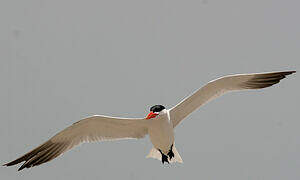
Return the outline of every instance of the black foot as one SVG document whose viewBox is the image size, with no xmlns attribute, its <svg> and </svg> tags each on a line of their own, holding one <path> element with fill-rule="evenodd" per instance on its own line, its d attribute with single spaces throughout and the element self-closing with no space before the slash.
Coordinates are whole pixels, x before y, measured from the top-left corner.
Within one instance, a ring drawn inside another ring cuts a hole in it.
<svg viewBox="0 0 300 180">
<path fill-rule="evenodd" d="M 174 154 L 172 148 L 173 148 L 173 144 L 172 144 L 170 149 L 167 155 L 169 156 L 170 160 L 174 157 Z"/>
<path fill-rule="evenodd" d="M 169 163 L 168 158 L 169 157 L 165 155 L 165 153 L 164 155 L 160 149 L 159 150 L 162 156 L 162 161 L 163 165 L 165 162 Z"/>
</svg>

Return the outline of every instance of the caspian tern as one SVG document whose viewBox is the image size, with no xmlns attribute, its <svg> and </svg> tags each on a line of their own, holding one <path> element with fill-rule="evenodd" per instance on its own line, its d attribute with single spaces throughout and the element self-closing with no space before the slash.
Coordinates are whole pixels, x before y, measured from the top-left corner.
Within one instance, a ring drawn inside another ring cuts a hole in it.
<svg viewBox="0 0 300 180">
<path fill-rule="evenodd" d="M 175 106 L 167 110 L 163 105 L 155 105 L 150 108 L 150 113 L 144 118 L 122 118 L 97 115 L 83 119 L 75 123 L 58 133 L 47 141 L 31 151 L 17 159 L 4 165 L 5 166 L 11 166 L 26 161 L 18 170 L 39 165 L 49 161 L 57 157 L 75 146 L 85 142 L 126 139 L 137 139 L 142 138 L 149 134 L 150 139 L 154 147 L 150 151 L 147 157 L 153 158 L 161 160 L 163 164 L 173 162 L 183 162 L 174 145 L 174 129 L 181 121 L 195 110 L 209 101 L 218 97 L 227 92 L 239 90 L 252 89 L 259 89 L 268 87 L 278 83 L 282 79 L 297 71 L 285 71 L 283 72 L 255 73 L 256 74 L 241 74 L 225 76 L 215 80 L 211 81 L 203 87 L 199 89 L 194 93 L 183 100 Z"/>
</svg>

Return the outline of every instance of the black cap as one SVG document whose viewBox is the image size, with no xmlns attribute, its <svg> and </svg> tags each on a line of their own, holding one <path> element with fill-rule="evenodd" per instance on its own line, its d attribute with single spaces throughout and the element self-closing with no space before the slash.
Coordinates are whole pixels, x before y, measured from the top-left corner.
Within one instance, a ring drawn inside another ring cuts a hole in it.
<svg viewBox="0 0 300 180">
<path fill-rule="evenodd" d="M 151 107 L 150 110 L 150 111 L 155 112 L 159 112 L 165 109 L 166 108 L 162 105 L 155 105 Z"/>
</svg>

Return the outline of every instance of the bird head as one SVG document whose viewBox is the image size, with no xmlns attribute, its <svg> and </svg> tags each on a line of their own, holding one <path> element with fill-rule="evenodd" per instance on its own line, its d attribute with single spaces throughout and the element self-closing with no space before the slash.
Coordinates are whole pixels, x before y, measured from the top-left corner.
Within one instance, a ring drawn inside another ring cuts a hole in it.
<svg viewBox="0 0 300 180">
<path fill-rule="evenodd" d="M 163 111 L 164 109 L 165 111 L 165 107 L 161 105 L 155 105 L 150 108 L 150 112 L 146 117 L 146 119 L 150 119 L 155 118 L 158 114 L 159 116 L 159 113 Z"/>
</svg>

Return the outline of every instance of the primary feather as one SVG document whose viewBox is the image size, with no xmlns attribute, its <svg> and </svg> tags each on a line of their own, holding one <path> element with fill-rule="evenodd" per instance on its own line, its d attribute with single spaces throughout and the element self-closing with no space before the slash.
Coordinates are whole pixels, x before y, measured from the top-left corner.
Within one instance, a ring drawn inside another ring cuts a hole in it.
<svg viewBox="0 0 300 180">
<path fill-rule="evenodd" d="M 77 122 L 63 130 L 54 136 L 46 142 L 26 154 L 15 160 L 4 165 L 7 166 L 11 166 L 26 161 L 19 169 L 20 170 L 31 167 L 36 166 L 49 161 L 55 158 L 77 145 L 84 142 L 100 141 L 109 140 L 127 139 L 132 138 L 140 138 L 144 137 L 147 133 L 147 121 L 142 119 L 117 118 L 105 116 L 98 116 L 94 116 L 86 118 Z"/>
</svg>

